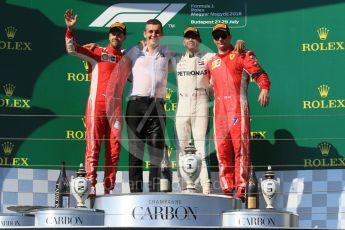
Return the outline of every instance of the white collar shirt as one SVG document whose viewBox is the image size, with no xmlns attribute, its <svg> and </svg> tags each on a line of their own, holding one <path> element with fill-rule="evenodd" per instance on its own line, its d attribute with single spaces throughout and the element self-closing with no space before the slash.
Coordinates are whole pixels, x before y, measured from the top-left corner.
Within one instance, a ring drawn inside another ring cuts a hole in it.
<svg viewBox="0 0 345 230">
<path fill-rule="evenodd" d="M 166 92 L 167 78 L 169 70 L 169 62 L 173 55 L 171 51 L 165 46 L 161 46 L 157 47 L 153 55 L 151 55 L 147 52 L 147 48 L 140 49 L 136 46 L 129 50 L 126 54 L 127 57 L 129 57 L 132 63 L 132 89 L 129 96 L 145 96 L 155 98 L 166 98 Z"/>
</svg>

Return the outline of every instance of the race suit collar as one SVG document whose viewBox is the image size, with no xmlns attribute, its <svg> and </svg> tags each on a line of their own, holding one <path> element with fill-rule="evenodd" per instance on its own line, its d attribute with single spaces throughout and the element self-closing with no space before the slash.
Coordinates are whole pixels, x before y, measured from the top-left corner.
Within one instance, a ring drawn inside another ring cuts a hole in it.
<svg viewBox="0 0 345 230">
<path fill-rule="evenodd" d="M 234 50 L 234 46 L 233 48 L 232 44 L 228 51 L 222 54 L 221 55 L 218 51 L 217 55 L 220 57 L 224 57 L 228 55 L 228 54 Z"/>
<path fill-rule="evenodd" d="M 199 50 L 198 52 L 192 53 L 186 52 L 184 56 L 187 58 L 191 58 L 195 57 L 199 55 Z"/>
<path fill-rule="evenodd" d="M 108 44 L 105 49 L 106 49 L 107 52 L 114 55 L 122 55 L 122 54 L 121 50 L 115 49 L 109 44 Z"/>
</svg>

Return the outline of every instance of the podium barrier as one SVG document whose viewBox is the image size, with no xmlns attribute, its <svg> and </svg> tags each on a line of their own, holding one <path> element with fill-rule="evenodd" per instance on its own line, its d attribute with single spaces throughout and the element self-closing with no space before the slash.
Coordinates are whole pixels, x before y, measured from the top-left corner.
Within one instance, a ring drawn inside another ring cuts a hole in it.
<svg viewBox="0 0 345 230">
<path fill-rule="evenodd" d="M 220 195 L 211 195 L 179 193 L 153 193 L 143 194 L 118 194 L 98 196 L 94 200 L 94 209 L 84 208 L 39 208 L 29 214 L 0 214 L 0 228 L 57 228 L 82 228 L 86 227 L 109 228 L 136 228 L 141 229 L 158 227 L 167 229 L 179 227 L 180 228 L 212 228 L 233 229 L 240 228 L 244 229 L 261 228 L 279 228 L 284 229 L 297 228 L 299 219 L 298 215 L 287 211 L 283 211 L 272 209 L 240 209 L 243 205 L 239 199 L 228 196 Z"/>
</svg>

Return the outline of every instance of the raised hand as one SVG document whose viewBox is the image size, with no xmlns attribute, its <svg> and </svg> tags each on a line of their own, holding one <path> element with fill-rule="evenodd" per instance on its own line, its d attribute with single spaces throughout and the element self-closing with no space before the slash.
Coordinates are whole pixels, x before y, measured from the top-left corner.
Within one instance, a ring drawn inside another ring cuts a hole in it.
<svg viewBox="0 0 345 230">
<path fill-rule="evenodd" d="M 77 21 L 77 15 L 74 14 L 72 9 L 67 9 L 65 12 L 64 16 L 66 25 L 68 29 L 73 29 L 73 28 L 75 25 Z"/>
</svg>

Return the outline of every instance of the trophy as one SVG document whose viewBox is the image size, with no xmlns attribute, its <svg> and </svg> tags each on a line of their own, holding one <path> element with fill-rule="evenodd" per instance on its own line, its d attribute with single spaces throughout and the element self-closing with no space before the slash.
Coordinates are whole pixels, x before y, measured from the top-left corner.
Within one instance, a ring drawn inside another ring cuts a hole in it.
<svg viewBox="0 0 345 230">
<path fill-rule="evenodd" d="M 193 145 L 189 144 L 181 155 L 179 161 L 179 168 L 182 179 L 186 182 L 186 188 L 185 192 L 192 193 L 196 193 L 195 182 L 199 176 L 201 169 L 201 159 L 200 157 L 196 155 L 196 150 L 197 151 Z"/>
<path fill-rule="evenodd" d="M 280 180 L 279 178 L 275 179 L 274 180 L 275 174 L 272 170 L 272 168 L 269 164 L 268 168 L 268 172 L 267 170 L 264 175 L 265 179 L 263 180 L 261 177 L 261 188 L 265 201 L 267 205 L 266 208 L 270 209 L 274 209 L 273 204 L 276 197 L 276 195 L 279 189 L 280 184 Z"/>
<path fill-rule="evenodd" d="M 76 171 L 76 176 L 71 182 L 72 193 L 75 198 L 77 202 L 77 207 L 80 208 L 85 208 L 85 200 L 86 200 L 91 189 L 91 185 L 90 181 L 86 179 L 86 172 L 85 172 L 83 164 L 81 163 L 79 168 L 77 172 Z"/>
</svg>

